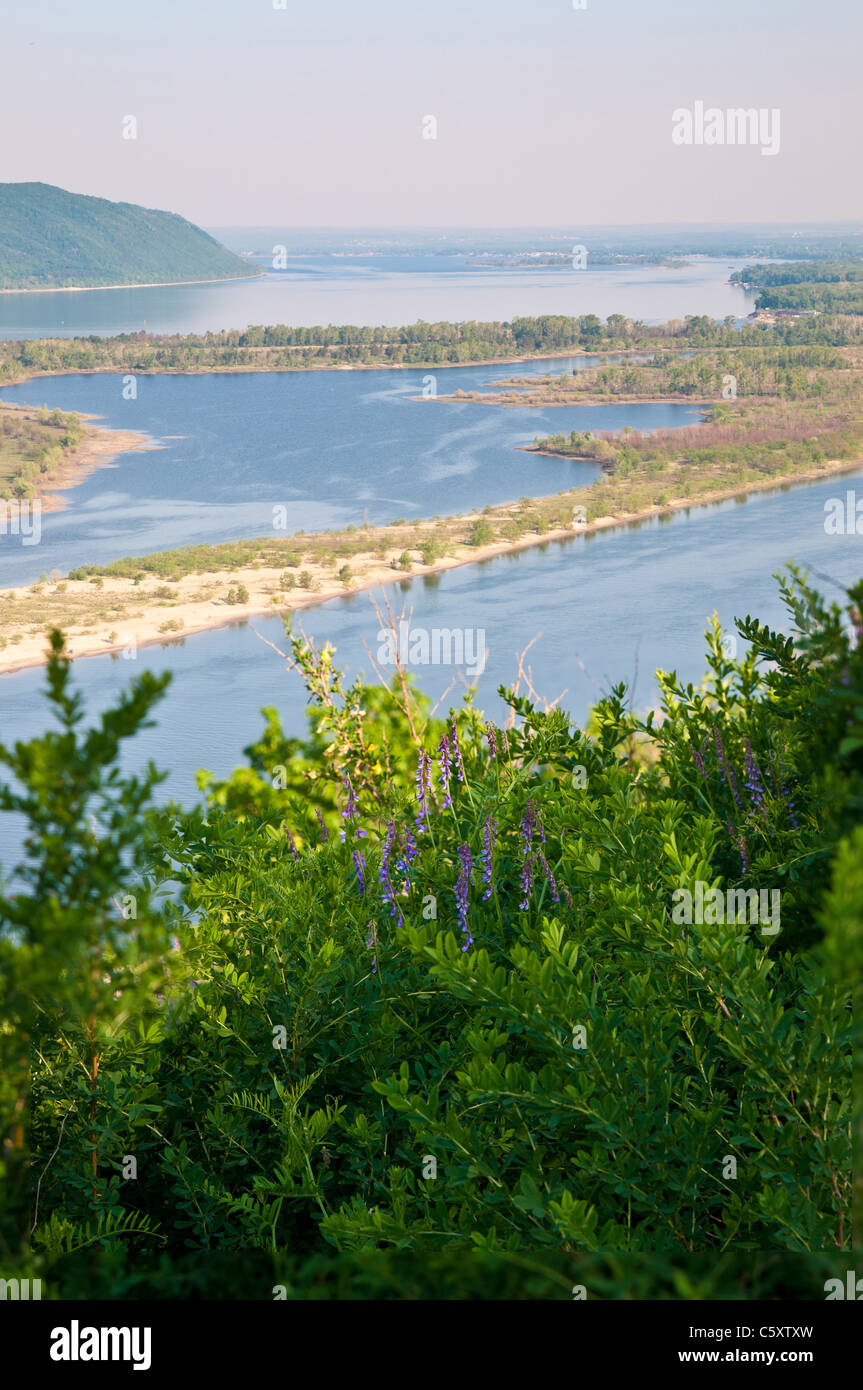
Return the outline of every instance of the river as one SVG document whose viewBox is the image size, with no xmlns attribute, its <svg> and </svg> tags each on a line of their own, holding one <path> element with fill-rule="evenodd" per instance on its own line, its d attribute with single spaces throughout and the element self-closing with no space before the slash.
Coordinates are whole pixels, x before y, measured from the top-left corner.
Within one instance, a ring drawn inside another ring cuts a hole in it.
<svg viewBox="0 0 863 1390">
<path fill-rule="evenodd" d="M 364 326 L 412 324 L 417 321 L 502 321 L 523 315 L 595 313 L 604 318 L 615 312 L 651 323 L 692 314 L 741 317 L 751 311 L 755 296 L 727 283 L 732 272 L 748 263 L 741 259 L 696 257 L 684 268 L 626 265 L 598 265 L 584 270 L 471 268 L 465 258 L 308 256 L 279 272 L 269 271 L 259 278 L 218 283 L 106 290 L 0 294 L 0 337 L 8 339 L 105 335 L 134 332 L 195 333 L 280 323 L 302 326 L 341 324 Z"/>
<path fill-rule="evenodd" d="M 99 413 L 107 424 L 143 431 L 164 447 L 126 455 L 70 492 L 67 510 L 46 516 L 44 542 L 30 553 L 6 537 L 0 552 L 1 584 L 29 582 L 42 571 L 190 542 L 265 532 L 275 503 L 289 504 L 292 525 L 307 530 L 404 516 L 446 514 L 525 494 L 549 493 L 593 479 L 591 466 L 521 454 L 516 446 L 552 429 L 650 427 L 691 423 L 694 406 L 612 406 L 533 410 L 413 401 L 425 373 L 410 370 L 221 376 L 139 378 L 137 401 L 124 401 L 116 376 L 49 378 L 3 390 L 4 398 Z M 489 654 L 476 699 L 494 717 L 502 713 L 495 687 L 514 679 L 517 653 L 537 636 L 528 658 L 536 691 L 568 708 L 579 722 L 611 681 L 630 680 L 637 708 L 656 701 L 655 669 L 661 665 L 694 682 L 704 674 L 703 631 L 714 609 L 727 628 L 735 616 L 753 613 L 781 629 L 787 621 L 770 573 L 792 558 L 823 573 L 830 593 L 859 577 L 859 538 L 825 534 L 824 502 L 860 484 L 857 474 L 683 512 L 665 519 L 547 545 L 394 587 L 390 595 L 409 606 L 413 625 L 483 630 Z M 126 766 L 139 768 L 148 757 L 171 773 L 161 793 L 188 803 L 196 798 L 196 769 L 227 775 L 262 727 L 261 706 L 279 707 L 288 733 L 304 730 L 307 704 L 300 682 L 255 634 L 282 641 L 280 620 L 267 618 L 140 651 L 136 662 L 106 656 L 80 660 L 73 669 L 92 717 L 141 669 L 172 670 L 175 678 L 153 729 L 143 732 L 127 753 Z M 700 261 L 691 304 L 679 271 L 601 271 L 625 291 L 642 281 L 657 313 L 622 299 L 589 304 L 597 312 L 623 311 L 661 319 L 682 312 L 740 312 L 741 294 L 724 285 L 715 265 L 713 298 Z M 368 595 L 356 593 L 305 611 L 301 623 L 319 641 L 331 641 L 351 674 L 370 670 L 379 630 Z M 241 297 L 285 292 L 262 282 L 229 286 L 171 290 L 172 314 L 186 328 L 268 320 Z M 36 669 L 0 677 L 0 724 L 3 740 L 31 738 L 45 728 L 44 671 Z M 439 292 L 414 285 L 391 314 L 380 283 L 372 313 L 355 312 L 368 288 L 304 319 L 286 305 L 279 317 L 294 321 L 400 322 L 416 318 L 415 294 Z M 501 317 L 516 310 L 505 291 L 468 311 L 470 295 L 487 296 L 490 282 L 467 276 L 457 307 L 444 284 L 431 317 Z M 111 299 L 113 324 L 93 296 L 64 297 L 96 332 L 118 329 L 130 291 Z M 509 367 L 439 369 L 439 390 L 478 388 L 510 373 Z M 439 667 L 418 667 L 417 680 L 435 698 L 444 692 L 452 674 Z M 6 816 L 0 832 L 0 862 L 8 867 L 18 850 L 20 829 Z M 588 304 L 561 303 L 560 285 L 542 279 L 557 312 L 585 312 Z M 25 312 L 38 316 L 55 296 L 32 296 Z M 552 307 L 540 289 L 523 308 L 533 313 Z M 236 304 L 236 313 L 213 319 L 215 303 Z M 193 303 L 207 305 L 208 323 L 194 321 Z"/>
</svg>

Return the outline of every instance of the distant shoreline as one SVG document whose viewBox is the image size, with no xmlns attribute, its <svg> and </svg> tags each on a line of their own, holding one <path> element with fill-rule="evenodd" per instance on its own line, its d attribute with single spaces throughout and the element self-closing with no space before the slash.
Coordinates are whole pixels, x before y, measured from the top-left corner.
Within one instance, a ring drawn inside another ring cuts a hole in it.
<svg viewBox="0 0 863 1390">
<path fill-rule="evenodd" d="M 62 286 L 0 289 L 0 294 L 82 293 L 103 290 L 167 287 L 186 285 L 224 283 L 263 278 L 267 272 L 263 270 L 247 276 L 217 277 L 208 279 L 164 282 L 139 282 L 124 284 L 85 286 Z"/>
</svg>

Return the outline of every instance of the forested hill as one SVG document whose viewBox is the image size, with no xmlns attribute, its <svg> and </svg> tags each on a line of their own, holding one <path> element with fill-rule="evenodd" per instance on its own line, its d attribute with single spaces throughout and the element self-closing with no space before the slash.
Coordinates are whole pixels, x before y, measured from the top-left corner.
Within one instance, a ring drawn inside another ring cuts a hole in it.
<svg viewBox="0 0 863 1390">
<path fill-rule="evenodd" d="M 259 273 L 201 229 L 175 214 L 73 193 L 44 183 L 0 183 L 0 290 L 127 285 L 231 278 Z"/>
</svg>

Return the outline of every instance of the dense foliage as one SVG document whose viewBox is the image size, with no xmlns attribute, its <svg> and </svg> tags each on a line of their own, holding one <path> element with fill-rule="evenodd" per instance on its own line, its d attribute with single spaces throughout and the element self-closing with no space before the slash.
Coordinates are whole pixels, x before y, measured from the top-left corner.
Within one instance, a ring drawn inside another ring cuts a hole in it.
<svg viewBox="0 0 863 1390">
<path fill-rule="evenodd" d="M 818 345 L 841 347 L 861 343 L 861 324 L 849 316 L 784 321 L 774 326 L 729 317 L 720 321 L 701 314 L 652 326 L 619 314 L 610 314 L 605 322 L 593 313 L 575 317 L 556 315 L 517 318 L 509 322 L 422 322 L 398 327 L 338 325 L 303 327 L 269 325 L 195 335 L 155 335 L 142 332 L 107 337 L 66 338 L 0 342 L 0 382 L 19 381 L 35 375 L 60 372 L 120 371 L 129 372 L 265 371 L 355 366 L 444 366 L 583 351 L 719 347 L 731 348 Z"/>
<path fill-rule="evenodd" d="M 176 214 L 72 193 L 44 183 L 0 183 L 0 289 L 142 284 L 237 277 L 259 273 L 208 234 Z"/>
<path fill-rule="evenodd" d="M 708 634 L 708 675 L 699 689 L 662 674 L 662 711 L 640 720 L 618 686 L 597 704 L 587 730 L 510 692 L 511 727 L 489 726 L 471 703 L 435 720 L 401 671 L 390 689 L 345 687 L 330 652 L 293 637 L 292 656 L 311 694 L 309 738 L 286 739 L 274 710 L 245 767 L 220 784 L 204 776 L 205 810 L 147 810 L 156 772 L 129 779 L 117 769 L 118 746 L 146 722 L 163 685 L 146 674 L 88 733 L 59 636 L 48 671 L 48 694 L 61 729 L 0 752 L 12 778 L 0 806 L 28 820 L 23 864 L 0 898 L 0 1099 L 6 1180 L 0 1235 L 8 1264 L 44 1274 L 52 1290 L 90 1295 L 285 1297 L 566 1297 L 577 1282 L 593 1297 L 822 1296 L 823 1281 L 850 1248 L 851 1059 L 863 944 L 863 583 L 829 607 L 794 571 L 782 586 L 795 631 L 789 638 L 747 618 L 738 624 L 749 650 L 732 662 L 714 624 Z M 703 889 L 781 893 L 781 914 L 679 917 L 678 904 Z"/>
<path fill-rule="evenodd" d="M 37 490 L 34 485 L 54 474 L 77 448 L 84 435 L 78 414 L 46 409 L 36 410 L 0 403 L 0 500 L 28 498 Z"/>
<path fill-rule="evenodd" d="M 797 400 L 807 397 L 824 395 L 827 388 L 826 373 L 845 372 L 848 377 L 855 362 L 841 350 L 815 344 L 783 347 L 740 348 L 686 355 L 658 354 L 647 362 L 624 366 L 618 364 L 573 373 L 572 381 L 566 381 L 566 394 L 683 398 L 720 399 L 729 376 L 733 375 L 735 397 L 754 396 L 760 397 L 783 396 Z M 836 390 L 841 378 L 831 377 L 831 389 Z"/>
<path fill-rule="evenodd" d="M 769 480 L 811 474 L 843 462 L 856 463 L 863 448 L 863 374 L 854 349 L 811 345 L 774 348 L 707 349 L 686 355 L 659 353 L 643 363 L 593 366 L 531 384 L 524 378 L 498 383 L 506 392 L 472 393 L 473 398 L 511 404 L 564 405 L 594 398 L 700 399 L 704 406 L 704 422 L 699 426 L 665 430 L 556 434 L 534 440 L 534 448 L 544 452 L 598 461 L 606 474 L 585 491 L 587 519 L 727 490 L 770 484 Z"/>
<path fill-rule="evenodd" d="M 858 256 L 839 259 L 824 259 L 775 264 L 756 264 L 731 275 L 732 282 L 746 283 L 758 287 L 757 307 L 799 312 L 804 310 L 830 314 L 863 314 L 863 258 Z"/>
</svg>

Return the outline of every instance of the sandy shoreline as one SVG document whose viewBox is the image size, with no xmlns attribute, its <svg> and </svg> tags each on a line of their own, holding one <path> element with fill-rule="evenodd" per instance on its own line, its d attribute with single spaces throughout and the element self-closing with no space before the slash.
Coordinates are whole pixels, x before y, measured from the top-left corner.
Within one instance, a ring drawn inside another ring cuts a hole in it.
<svg viewBox="0 0 863 1390">
<path fill-rule="evenodd" d="M 504 407 L 527 408 L 620 405 L 655 405 L 678 404 L 690 405 L 692 414 L 706 415 L 715 402 L 700 402 L 689 396 L 669 394 L 659 398 L 655 395 L 604 395 L 572 392 L 566 397 L 562 392 L 555 398 L 538 390 L 534 391 L 524 387 L 524 394 L 520 397 L 513 392 L 484 392 L 475 391 L 458 396 L 454 395 L 429 397 L 416 396 L 408 399 L 417 402 L 427 400 L 447 404 L 499 405 Z M 767 403 L 774 398 L 763 397 L 761 401 Z"/>
<path fill-rule="evenodd" d="M 133 431 L 113 429 L 96 423 L 101 417 L 91 414 L 76 412 L 87 428 L 87 432 L 79 447 L 46 481 L 40 480 L 37 495 L 43 513 L 58 511 L 70 504 L 71 499 L 51 495 L 75 487 L 96 470 L 110 466 L 119 454 L 131 451 L 143 452 L 163 447 L 144 435 Z"/>
<path fill-rule="evenodd" d="M 139 282 L 124 284 L 85 286 L 62 286 L 0 289 L 0 294 L 82 293 L 103 290 L 149 288 L 218 283 L 227 283 L 263 277 L 267 272 L 261 271 L 255 275 L 213 278 L 201 280 L 173 281 L 169 282 Z"/>
<path fill-rule="evenodd" d="M 599 518 L 585 525 L 524 533 L 517 541 L 497 541 L 483 546 L 454 545 L 454 553 L 430 564 L 415 563 L 409 572 L 393 568 L 394 549 L 382 559 L 370 550 L 353 558 L 357 579 L 347 588 L 331 571 L 309 563 L 314 590 L 280 590 L 278 584 L 285 567 L 250 566 L 243 569 L 189 575 L 168 586 L 154 578 L 136 589 L 130 580 L 104 576 L 101 587 L 93 589 L 89 580 L 63 581 L 66 593 L 86 596 L 111 615 L 65 626 L 71 655 L 76 658 L 131 651 L 149 645 L 162 644 L 254 618 L 277 616 L 393 583 L 418 578 L 541 545 L 637 523 L 674 512 L 707 505 L 756 492 L 776 490 L 861 469 L 863 460 L 833 460 L 804 473 L 766 479 L 748 486 L 719 489 L 695 498 L 678 498 L 666 504 Z M 9 674 L 45 663 L 47 622 L 39 632 L 22 634 L 22 640 L 0 650 L 0 674 Z M 247 587 L 249 599 L 242 603 L 226 602 L 226 591 L 240 585 Z M 16 602 L 31 592 L 28 585 L 14 590 L 0 590 L 0 603 L 14 595 Z M 437 522 L 417 523 L 416 531 L 434 534 Z M 113 606 L 121 596 L 134 611 L 123 612 Z M 387 528 L 376 528 L 375 536 L 384 537 Z M 478 512 L 462 520 L 478 519 Z"/>
</svg>

